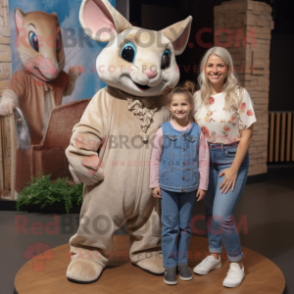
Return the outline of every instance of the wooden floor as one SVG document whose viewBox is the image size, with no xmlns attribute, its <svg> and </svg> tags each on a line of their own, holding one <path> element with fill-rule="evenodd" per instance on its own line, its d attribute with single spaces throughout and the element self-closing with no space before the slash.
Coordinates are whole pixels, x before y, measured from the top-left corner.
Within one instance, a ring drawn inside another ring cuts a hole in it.
<svg viewBox="0 0 294 294">
<path fill-rule="evenodd" d="M 15 278 L 15 289 L 18 294 L 56 294 L 60 293 L 65 294 L 93 294 L 91 293 L 100 294 L 104 293 L 119 294 L 145 294 L 155 293 L 159 294 L 168 293 L 203 293 L 207 294 L 214 293 L 246 294 L 251 293 L 258 294 L 262 293 L 267 294 L 279 294 L 283 293 L 285 285 L 285 279 L 280 269 L 270 260 L 258 253 L 244 247 L 242 249 L 244 256 L 245 274 L 245 278 L 243 282 L 239 287 L 233 288 L 226 288 L 222 286 L 222 282 L 225 277 L 229 267 L 229 262 L 224 253 L 222 259 L 223 264 L 222 268 L 214 271 L 205 276 L 200 276 L 193 274 L 193 280 L 189 281 L 183 281 L 178 278 L 178 284 L 174 286 L 168 286 L 163 281 L 163 276 L 155 276 L 147 273 L 131 264 L 128 258 L 128 235 L 114 237 L 114 251 L 108 265 L 97 282 L 90 284 L 78 284 L 69 282 L 66 278 L 65 273 L 70 260 L 69 253 L 69 245 L 67 244 L 52 249 L 54 255 L 54 259 L 44 261 L 44 256 L 39 255 L 35 260 L 30 260 L 20 269 Z M 208 242 L 206 238 L 196 237 L 192 237 L 189 249 L 189 265 L 191 269 L 203 259 L 207 254 Z"/>
</svg>

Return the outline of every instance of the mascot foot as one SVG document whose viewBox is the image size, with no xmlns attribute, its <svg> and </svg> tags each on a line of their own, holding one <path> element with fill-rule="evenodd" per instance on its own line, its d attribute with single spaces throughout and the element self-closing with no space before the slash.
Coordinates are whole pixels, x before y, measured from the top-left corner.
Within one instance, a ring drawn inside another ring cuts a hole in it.
<svg viewBox="0 0 294 294">
<path fill-rule="evenodd" d="M 150 258 L 145 259 L 133 264 L 144 270 L 152 274 L 157 275 L 163 275 L 165 270 L 163 266 L 163 260 L 161 255 L 160 254 L 160 258 L 157 256 L 153 256 Z"/>
<path fill-rule="evenodd" d="M 85 284 L 90 283 L 97 281 L 103 270 L 103 266 L 89 259 L 77 258 L 73 259 L 72 259 L 67 269 L 66 275 L 69 281 L 79 283 Z"/>
</svg>

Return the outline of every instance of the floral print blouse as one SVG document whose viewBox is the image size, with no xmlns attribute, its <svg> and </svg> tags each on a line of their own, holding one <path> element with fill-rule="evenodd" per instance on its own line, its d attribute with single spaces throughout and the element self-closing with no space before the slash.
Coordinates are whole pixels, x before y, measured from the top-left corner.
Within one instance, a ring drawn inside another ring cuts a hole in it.
<svg viewBox="0 0 294 294">
<path fill-rule="evenodd" d="M 255 111 L 254 113 L 253 103 L 246 89 L 243 89 L 241 93 L 242 97 L 242 101 L 238 109 L 237 105 L 232 105 L 229 110 L 225 110 L 225 95 L 223 92 L 215 95 L 211 95 L 209 99 L 209 106 L 200 106 L 201 102 L 200 91 L 197 91 L 194 95 L 194 116 L 196 123 L 200 126 L 202 131 L 206 138 L 207 142 L 212 143 L 228 144 L 241 140 L 240 132 L 245 129 L 249 128 L 256 120 Z"/>
</svg>

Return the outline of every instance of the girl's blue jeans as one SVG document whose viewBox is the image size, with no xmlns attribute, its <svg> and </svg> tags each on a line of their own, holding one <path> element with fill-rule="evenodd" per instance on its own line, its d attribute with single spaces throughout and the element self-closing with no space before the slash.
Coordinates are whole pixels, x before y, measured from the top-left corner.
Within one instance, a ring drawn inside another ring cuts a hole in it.
<svg viewBox="0 0 294 294">
<path fill-rule="evenodd" d="M 207 231 L 209 242 L 209 249 L 210 253 L 222 253 L 222 241 L 223 243 L 228 255 L 228 259 L 231 261 L 238 261 L 243 258 L 243 254 L 241 250 L 240 238 L 234 222 L 233 215 L 235 209 L 243 190 L 247 179 L 249 164 L 249 157 L 248 152 L 241 164 L 239 170 L 233 193 L 231 187 L 227 193 L 221 193 L 222 189 L 219 189 L 224 179 L 224 176 L 219 177 L 220 172 L 232 166 L 235 157 L 238 144 L 229 145 L 215 144 L 210 144 L 210 162 L 209 183 L 209 187 L 204 199 L 204 203 L 206 211 L 206 217 Z"/>
<path fill-rule="evenodd" d="M 191 234 L 190 224 L 193 207 L 195 203 L 197 190 L 190 192 L 183 193 L 167 191 L 168 190 L 161 189 L 162 198 L 161 200 L 162 214 L 161 218 L 162 222 L 162 241 L 163 263 L 164 268 L 171 268 L 175 267 L 179 264 L 187 264 L 188 260 L 188 250 Z M 176 239 L 179 232 L 178 243 L 176 245 Z"/>
</svg>

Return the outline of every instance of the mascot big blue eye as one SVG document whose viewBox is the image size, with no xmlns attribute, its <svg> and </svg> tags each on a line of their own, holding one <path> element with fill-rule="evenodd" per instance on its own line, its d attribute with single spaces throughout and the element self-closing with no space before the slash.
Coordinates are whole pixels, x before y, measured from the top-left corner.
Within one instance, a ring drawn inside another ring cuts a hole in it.
<svg viewBox="0 0 294 294">
<path fill-rule="evenodd" d="M 38 38 L 34 32 L 30 32 L 29 35 L 29 40 L 32 47 L 32 48 L 38 52 L 39 52 L 39 47 Z"/>
<path fill-rule="evenodd" d="M 171 55 L 170 50 L 166 49 L 163 54 L 162 57 L 161 69 L 165 69 L 169 67 L 170 63 Z"/>
<path fill-rule="evenodd" d="M 57 52 L 60 48 L 61 44 L 61 38 L 59 34 L 57 36 L 56 42 L 56 46 Z"/>
<path fill-rule="evenodd" d="M 132 63 L 134 60 L 136 53 L 136 49 L 135 45 L 131 42 L 127 42 L 123 47 L 121 51 L 121 57 L 125 60 Z"/>
</svg>

